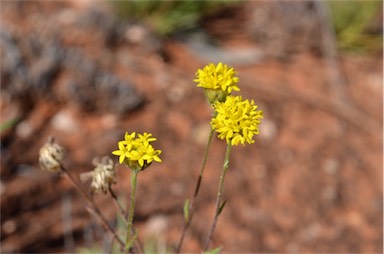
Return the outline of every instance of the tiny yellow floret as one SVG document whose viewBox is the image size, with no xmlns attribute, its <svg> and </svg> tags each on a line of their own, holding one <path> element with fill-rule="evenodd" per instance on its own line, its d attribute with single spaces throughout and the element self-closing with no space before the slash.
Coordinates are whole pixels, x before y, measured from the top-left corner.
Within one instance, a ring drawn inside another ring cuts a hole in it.
<svg viewBox="0 0 384 254">
<path fill-rule="evenodd" d="M 228 96 L 225 102 L 215 102 L 214 107 L 216 114 L 211 121 L 211 125 L 214 130 L 219 133 L 218 137 L 223 140 L 225 139 L 227 143 L 231 142 L 232 145 L 238 145 L 240 142 L 243 146 L 246 142 L 250 144 L 254 143 L 253 137 L 255 134 L 259 134 L 259 130 L 258 126 L 263 116 L 263 110 L 257 110 L 258 107 L 253 100 L 243 100 L 241 96 Z"/>
<path fill-rule="evenodd" d="M 135 131 L 130 134 L 127 131 L 125 134 L 124 140 L 118 142 L 118 147 L 119 149 L 112 152 L 113 155 L 119 156 L 119 164 L 125 164 L 134 170 L 142 170 L 149 166 L 153 161 L 161 162 L 159 155 L 161 154 L 161 150 L 155 150 L 150 142 L 156 141 L 156 138 L 152 137 L 152 134 L 146 133 L 141 134 L 137 134 L 137 138 Z"/>
</svg>

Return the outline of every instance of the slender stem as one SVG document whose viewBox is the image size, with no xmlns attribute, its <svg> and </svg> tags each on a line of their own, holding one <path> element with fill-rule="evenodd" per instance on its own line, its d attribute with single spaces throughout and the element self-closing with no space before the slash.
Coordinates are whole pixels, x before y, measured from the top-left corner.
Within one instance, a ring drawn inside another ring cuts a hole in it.
<svg viewBox="0 0 384 254">
<path fill-rule="evenodd" d="M 125 210 L 122 206 L 118 200 L 117 196 L 116 195 L 112 189 L 110 185 L 109 188 L 109 192 L 115 204 L 115 205 L 118 209 L 120 216 L 124 221 L 126 224 L 127 222 L 127 214 Z"/>
<path fill-rule="evenodd" d="M 110 184 L 109 189 L 110 195 L 111 195 L 114 202 L 119 211 L 120 216 L 123 220 L 126 225 L 127 223 L 127 214 L 128 214 L 125 210 L 121 204 L 118 200 L 118 199 Z M 143 253 L 143 247 L 141 242 L 138 238 L 137 241 L 137 245 L 140 253 Z M 132 228 L 131 231 L 134 235 L 134 231 Z"/>
<path fill-rule="evenodd" d="M 124 243 L 116 233 L 115 231 L 110 225 L 107 220 L 103 215 L 94 202 L 84 191 L 80 186 L 80 185 L 76 179 L 69 173 L 63 165 L 61 165 L 60 169 L 68 178 L 80 194 L 80 195 L 85 202 L 87 207 L 87 211 L 94 215 L 96 217 L 100 220 L 105 230 L 110 232 L 113 236 L 120 246 L 120 247 L 123 251 L 124 248 Z"/>
<path fill-rule="evenodd" d="M 128 253 L 131 246 L 134 240 L 135 239 L 131 239 L 131 237 L 134 213 L 135 205 L 135 199 L 137 183 L 137 178 L 139 171 L 140 170 L 132 170 L 131 179 L 131 187 L 132 189 L 131 194 L 130 205 L 127 223 L 127 229 L 126 238 L 125 249 L 126 253 Z"/>
<path fill-rule="evenodd" d="M 178 245 L 177 244 L 176 254 L 180 253 L 181 249 L 185 236 L 186 233 L 192 221 L 192 219 L 196 209 L 195 204 L 195 200 L 198 194 L 203 175 L 207 160 L 208 154 L 209 149 L 211 144 L 213 135 L 215 130 L 211 128 L 211 129 L 205 149 L 204 154 L 203 160 L 201 166 L 198 178 L 195 188 L 193 197 L 191 199 L 190 205 L 188 209 L 189 209 L 189 217 L 184 226 Z"/>
<path fill-rule="evenodd" d="M 198 181 L 197 181 L 194 193 L 194 195 L 191 201 L 191 203 L 192 205 L 194 201 L 198 194 L 203 175 L 207 160 L 208 154 L 214 132 L 214 129 L 211 128 L 207 143 L 206 147 L 205 148 L 204 155 L 202 163 L 199 174 Z"/>
<path fill-rule="evenodd" d="M 221 176 L 220 177 L 220 181 L 217 196 L 216 205 L 216 209 L 214 219 L 212 224 L 207 238 L 203 249 L 203 252 L 208 250 L 215 228 L 222 208 L 222 204 L 221 201 L 224 188 L 224 182 L 226 173 L 228 169 L 229 164 L 229 160 L 231 148 L 231 142 L 229 142 L 227 146 L 224 162 Z"/>
</svg>

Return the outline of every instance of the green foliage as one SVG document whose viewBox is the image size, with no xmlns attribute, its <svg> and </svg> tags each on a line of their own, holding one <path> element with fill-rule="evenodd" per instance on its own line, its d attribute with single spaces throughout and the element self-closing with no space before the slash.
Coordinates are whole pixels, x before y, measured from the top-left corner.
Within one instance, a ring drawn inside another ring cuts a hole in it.
<svg viewBox="0 0 384 254">
<path fill-rule="evenodd" d="M 169 250 L 164 239 L 157 238 L 153 237 L 148 237 L 150 238 L 145 239 L 143 246 L 144 250 L 144 254 L 156 254 L 161 253 L 166 254 L 171 253 L 173 252 Z"/>
<path fill-rule="evenodd" d="M 0 123 L 0 133 L 2 133 L 2 132 L 14 127 L 15 126 L 20 122 L 20 119 L 16 118 L 14 119 L 13 119 Z"/>
<path fill-rule="evenodd" d="M 374 33 L 369 31 L 374 22 L 374 19 L 379 17 L 382 7 L 382 1 L 328 1 L 330 9 L 332 23 L 335 29 L 339 48 L 345 50 L 350 50 L 359 52 L 374 51 L 382 51 L 382 46 L 383 40 L 382 33 Z"/>
<path fill-rule="evenodd" d="M 204 254 L 216 254 L 220 253 L 220 252 L 222 248 L 222 246 L 218 247 L 214 249 L 204 252 Z"/>
<path fill-rule="evenodd" d="M 189 220 L 189 199 L 186 199 L 185 204 L 184 202 L 183 210 L 185 221 L 188 222 Z"/>
<path fill-rule="evenodd" d="M 80 247 L 76 249 L 76 253 L 83 254 L 96 254 L 103 253 L 103 249 L 98 241 L 94 241 L 96 242 L 93 242 L 91 247 Z M 117 216 L 116 234 L 121 235 L 126 229 L 126 224 L 124 220 L 119 216 Z M 118 254 L 122 253 L 119 246 L 116 242 L 117 241 L 113 241 L 112 249 L 111 253 Z M 120 196 L 119 199 L 120 204 L 124 207 L 125 207 L 124 196 Z"/>
<path fill-rule="evenodd" d="M 221 6 L 224 6 L 235 3 L 235 1 L 223 0 L 212 1 L 206 0 L 197 1 L 193 0 L 187 0 L 179 1 L 175 0 L 163 1 L 155 1 L 151 0 L 149 1 L 132 0 L 128 1 L 113 1 L 118 16 L 122 18 L 132 18 L 144 21 L 161 34 L 166 35 L 179 31 L 191 29 L 198 26 L 200 18 L 209 12 L 210 12 Z"/>
<path fill-rule="evenodd" d="M 226 199 L 221 205 L 218 211 L 218 215 L 220 215 L 224 208 L 226 203 Z"/>
</svg>

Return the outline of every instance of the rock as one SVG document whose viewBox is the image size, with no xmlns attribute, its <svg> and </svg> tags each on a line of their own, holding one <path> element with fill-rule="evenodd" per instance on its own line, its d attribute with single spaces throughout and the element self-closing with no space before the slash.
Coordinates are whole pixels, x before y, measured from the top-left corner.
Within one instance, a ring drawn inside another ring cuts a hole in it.
<svg viewBox="0 0 384 254">
<path fill-rule="evenodd" d="M 321 53 L 321 27 L 314 3 L 310 1 L 293 1 L 273 2 L 261 1 L 254 3 L 249 7 L 252 13 L 250 19 L 247 23 L 246 28 L 251 37 L 263 50 L 269 56 L 280 58 L 287 58 L 293 53 L 311 49 Z"/>
<path fill-rule="evenodd" d="M 277 134 L 277 128 L 275 123 L 268 119 L 262 119 L 260 126 L 260 134 L 259 136 L 263 139 L 267 141 L 271 141 L 275 139 Z"/>
<path fill-rule="evenodd" d="M 157 215 L 150 217 L 146 223 L 144 230 L 146 235 L 149 237 L 151 236 L 154 237 L 158 237 L 162 235 L 165 235 L 169 223 L 167 217 L 163 215 Z"/>
<path fill-rule="evenodd" d="M 100 67 L 100 63 L 93 61 L 80 49 L 66 47 L 55 40 L 59 31 L 51 31 L 53 26 L 47 26 L 43 37 L 40 33 L 34 34 L 24 34 L 22 38 L 1 26 L 0 35 L 2 58 L 3 69 L 0 80 L 5 84 L 4 91 L 25 106 L 21 107 L 27 111 L 31 109 L 38 96 L 42 96 L 46 100 L 56 100 L 64 97 L 71 102 L 77 103 L 84 112 L 111 112 L 119 114 L 127 113 L 137 108 L 143 101 L 130 82 L 121 80 L 114 74 Z M 100 23 L 100 29 L 108 31 L 114 27 L 114 21 L 104 15 L 102 20 L 94 19 L 103 14 L 91 12 L 88 21 L 95 26 Z M 66 92 L 67 96 L 60 94 L 55 94 L 55 77 L 60 74 L 69 75 Z"/>
<path fill-rule="evenodd" d="M 132 85 L 119 79 L 112 74 L 96 68 L 96 69 L 89 71 L 94 75 L 88 75 L 89 79 L 85 78 L 84 82 L 79 81 L 77 82 L 73 80 L 68 84 L 67 90 L 69 98 L 79 105 L 81 109 L 87 112 L 111 112 L 119 114 L 124 114 L 137 108 L 142 103 L 142 99 L 135 90 Z"/>
<path fill-rule="evenodd" d="M 210 62 L 223 62 L 230 65 L 248 65 L 260 63 L 263 59 L 264 55 L 261 50 L 255 47 L 247 47 L 228 49 L 221 48 L 213 44 L 207 34 L 202 31 L 197 32 L 192 34 L 184 35 L 182 39 L 193 53 L 198 56 L 205 61 Z"/>
<path fill-rule="evenodd" d="M 79 129 L 79 125 L 73 116 L 69 111 L 64 109 L 64 110 L 59 111 L 51 120 L 51 124 L 55 129 L 68 133 L 72 133 L 78 130 Z"/>
</svg>

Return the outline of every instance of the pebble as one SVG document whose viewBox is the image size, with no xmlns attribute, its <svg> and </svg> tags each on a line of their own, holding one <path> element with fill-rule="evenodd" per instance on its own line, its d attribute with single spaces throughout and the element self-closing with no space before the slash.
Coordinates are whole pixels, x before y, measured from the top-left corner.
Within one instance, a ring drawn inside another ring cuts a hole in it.
<svg viewBox="0 0 384 254">
<path fill-rule="evenodd" d="M 52 127 L 60 131 L 62 131 L 68 133 L 72 133 L 79 129 L 79 125 L 72 115 L 68 110 L 61 110 L 51 119 L 51 123 Z"/>
<path fill-rule="evenodd" d="M 221 48 L 211 44 L 210 39 L 207 35 L 202 32 L 198 32 L 187 36 L 183 39 L 186 44 L 193 53 L 206 61 L 211 62 L 224 62 L 230 65 L 245 65 L 258 64 L 262 62 L 264 58 L 263 52 L 259 49 L 255 47 L 248 47 L 228 49 Z"/>
<path fill-rule="evenodd" d="M 2 195 L 5 191 L 5 185 L 0 179 L 0 195 Z"/>
<path fill-rule="evenodd" d="M 194 128 L 192 134 L 194 142 L 199 145 L 204 146 L 207 144 L 209 135 L 211 128 L 211 127 L 210 123 L 206 122 L 202 123 L 201 123 Z"/>
<path fill-rule="evenodd" d="M 323 166 L 323 170 L 330 175 L 334 175 L 338 172 L 339 166 L 339 162 L 336 160 L 332 158 L 327 158 L 329 159 L 326 159 Z"/>
<path fill-rule="evenodd" d="M 20 122 L 17 126 L 15 130 L 16 131 L 16 135 L 21 138 L 26 138 L 30 136 L 33 132 L 33 128 L 30 123 L 26 120 L 25 120 L 21 122 Z"/>
<path fill-rule="evenodd" d="M 8 220 L 3 223 L 2 228 L 3 232 L 7 235 L 11 234 L 15 232 L 17 227 L 16 222 L 13 220 Z"/>
<path fill-rule="evenodd" d="M 276 138 L 277 132 L 276 124 L 272 121 L 268 119 L 263 119 L 261 124 L 260 125 L 260 134 L 259 136 L 263 139 L 267 141 L 271 141 Z"/>
<path fill-rule="evenodd" d="M 150 217 L 146 223 L 145 228 L 144 230 L 146 235 L 151 236 L 159 236 L 164 235 L 167 229 L 169 224 L 168 219 L 166 216 L 162 215 L 157 215 Z"/>
</svg>

